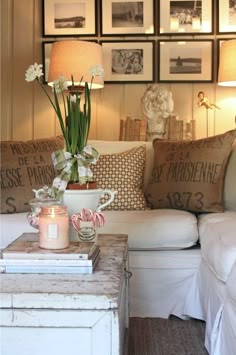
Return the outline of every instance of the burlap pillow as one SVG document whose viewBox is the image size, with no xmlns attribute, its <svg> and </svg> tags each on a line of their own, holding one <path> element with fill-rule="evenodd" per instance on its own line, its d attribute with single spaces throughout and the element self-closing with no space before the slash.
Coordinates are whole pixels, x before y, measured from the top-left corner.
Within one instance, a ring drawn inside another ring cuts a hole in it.
<svg viewBox="0 0 236 355">
<path fill-rule="evenodd" d="M 147 206 L 143 191 L 144 174 L 146 150 L 145 146 L 141 146 L 121 153 L 109 154 L 100 155 L 99 159 L 96 165 L 92 166 L 93 175 L 98 187 L 105 189 L 111 189 L 117 191 L 114 201 L 106 208 L 109 210 L 143 210 L 147 208 Z M 106 201 L 106 198 L 100 200 L 102 204 Z"/>
<path fill-rule="evenodd" d="M 232 144 L 236 135 L 236 130 L 212 137 L 193 141 L 180 141 L 176 142 L 156 140 L 153 141 L 154 153 L 154 166 L 151 180 L 146 190 L 146 197 L 152 208 L 170 208 L 186 210 L 197 212 L 218 212 L 223 210 L 222 201 L 223 185 L 226 166 L 231 149 Z"/>
<path fill-rule="evenodd" d="M 24 142 L 20 141 L 8 141 L 0 143 L 1 161 L 1 213 L 7 213 L 24 212 L 29 211 L 29 201 L 35 196 L 31 189 L 37 189 L 41 188 L 45 185 L 51 185 L 52 181 L 55 176 L 55 172 L 52 164 L 51 155 L 53 151 L 63 147 L 64 143 L 63 138 L 58 136 L 51 138 Z"/>
</svg>

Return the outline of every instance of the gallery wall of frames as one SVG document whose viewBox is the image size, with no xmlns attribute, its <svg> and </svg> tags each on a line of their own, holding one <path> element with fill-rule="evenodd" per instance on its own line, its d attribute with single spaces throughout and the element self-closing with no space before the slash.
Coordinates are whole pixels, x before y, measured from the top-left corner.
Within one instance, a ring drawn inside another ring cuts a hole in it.
<svg viewBox="0 0 236 355">
<path fill-rule="evenodd" d="M 102 45 L 104 56 L 105 82 L 110 83 L 148 83 L 157 82 L 164 83 L 173 82 L 177 83 L 196 82 L 213 82 L 217 80 L 217 71 L 220 45 L 223 41 L 236 36 L 236 0 L 201 0 L 197 1 L 189 0 L 149 0 L 137 1 L 87 0 L 43 0 L 42 34 L 44 39 L 43 44 L 43 62 L 45 70 L 45 82 L 47 82 L 47 76 L 51 47 L 53 42 L 70 37 L 83 40 L 94 40 Z M 48 40 L 49 36 L 53 40 Z"/>
<path fill-rule="evenodd" d="M 128 117 L 139 119 L 144 119 L 141 103 L 141 99 L 149 86 L 154 83 L 166 88 L 172 92 L 174 103 L 174 115 L 187 124 L 192 121 L 196 121 L 196 138 L 222 133 L 235 127 L 236 99 L 236 88 L 220 87 L 217 83 L 218 53 L 222 42 L 236 37 L 236 0 L 71 0 L 9 0 L 0 2 L 1 52 L 1 82 L 2 88 L 0 105 L 1 113 L 1 140 L 25 140 L 48 137 L 60 134 L 60 128 L 54 113 L 47 98 L 36 83 L 31 85 L 25 81 L 25 70 L 33 63 L 44 63 L 46 84 L 52 42 L 71 39 L 101 42 L 104 54 L 105 82 L 104 89 L 92 91 L 92 116 L 90 132 L 90 139 L 109 140 L 118 140 L 120 133 L 120 121 Z M 198 105 L 198 91 L 204 91 L 209 100 L 219 107 L 208 111 L 208 131 L 206 123 L 206 110 Z M 45 85 L 47 92 L 52 95 L 51 88 Z"/>
</svg>

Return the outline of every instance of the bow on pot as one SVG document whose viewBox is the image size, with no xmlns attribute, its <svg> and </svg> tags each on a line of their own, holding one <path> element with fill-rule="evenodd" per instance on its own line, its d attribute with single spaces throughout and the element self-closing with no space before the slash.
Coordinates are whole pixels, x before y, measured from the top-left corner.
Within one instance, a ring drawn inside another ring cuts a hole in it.
<svg viewBox="0 0 236 355">
<path fill-rule="evenodd" d="M 53 184 L 53 189 L 59 193 L 65 191 L 66 188 L 69 181 L 71 181 L 72 170 L 75 169 L 77 170 L 78 180 L 79 184 L 83 184 L 92 181 L 93 174 L 90 168 L 90 164 L 96 164 L 97 160 L 98 160 L 99 154 L 96 149 L 90 146 L 85 146 L 80 154 L 74 154 L 70 153 L 63 150 L 58 150 L 52 153 L 52 158 L 53 164 L 56 170 L 61 170 L 60 174 L 54 179 Z"/>
</svg>

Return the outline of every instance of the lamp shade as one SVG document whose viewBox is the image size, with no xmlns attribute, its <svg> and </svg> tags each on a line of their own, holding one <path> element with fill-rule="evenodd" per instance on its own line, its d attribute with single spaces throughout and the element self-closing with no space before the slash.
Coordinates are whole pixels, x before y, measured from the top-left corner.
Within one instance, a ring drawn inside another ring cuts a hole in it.
<svg viewBox="0 0 236 355">
<path fill-rule="evenodd" d="M 218 77 L 218 85 L 223 86 L 236 86 L 236 39 L 232 39 L 234 40 L 225 40 L 222 44 L 220 50 L 220 59 Z"/>
<path fill-rule="evenodd" d="M 90 71 L 93 66 L 98 65 L 103 67 L 102 49 L 101 45 L 93 42 L 83 41 L 77 41 L 62 41 L 54 42 L 51 50 L 49 70 L 48 77 L 48 85 L 52 85 L 54 80 L 58 80 L 59 77 L 65 77 L 67 81 L 68 85 L 72 85 L 71 76 L 73 76 L 74 84 L 77 85 L 84 86 L 86 82 L 91 83 L 92 75 L 89 71 Z M 103 77 L 101 76 L 94 76 L 92 84 L 92 89 L 99 89 L 104 86 Z"/>
</svg>

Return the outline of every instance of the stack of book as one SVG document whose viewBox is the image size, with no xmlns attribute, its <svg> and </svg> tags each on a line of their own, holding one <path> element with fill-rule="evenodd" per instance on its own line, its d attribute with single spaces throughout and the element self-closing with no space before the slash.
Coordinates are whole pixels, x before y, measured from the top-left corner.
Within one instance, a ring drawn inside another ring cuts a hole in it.
<svg viewBox="0 0 236 355">
<path fill-rule="evenodd" d="M 59 250 L 43 249 L 39 247 L 38 239 L 38 235 L 34 233 L 24 233 L 19 238 L 2 250 L 0 262 L 0 273 L 51 273 L 88 274 L 92 274 L 99 258 L 100 249 L 99 245 L 89 242 L 71 242 L 68 248 Z"/>
</svg>

